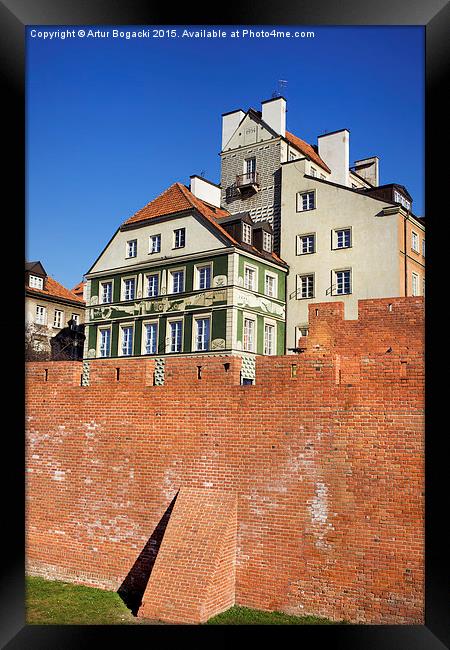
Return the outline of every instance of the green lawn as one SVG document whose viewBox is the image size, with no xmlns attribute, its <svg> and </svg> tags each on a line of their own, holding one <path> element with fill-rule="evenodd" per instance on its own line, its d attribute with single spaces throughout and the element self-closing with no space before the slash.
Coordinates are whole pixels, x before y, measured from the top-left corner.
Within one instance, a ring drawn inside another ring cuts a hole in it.
<svg viewBox="0 0 450 650">
<path fill-rule="evenodd" d="M 86 587 L 58 581 L 50 581 L 42 578 L 27 576 L 26 581 L 26 624 L 77 625 L 154 624 L 155 622 L 133 616 L 116 592 Z M 211 619 L 205 625 L 288 625 L 333 624 L 333 622 L 326 619 L 310 616 L 300 617 L 292 616 L 279 612 L 270 612 L 255 610 L 244 607 L 235 606 Z"/>
</svg>

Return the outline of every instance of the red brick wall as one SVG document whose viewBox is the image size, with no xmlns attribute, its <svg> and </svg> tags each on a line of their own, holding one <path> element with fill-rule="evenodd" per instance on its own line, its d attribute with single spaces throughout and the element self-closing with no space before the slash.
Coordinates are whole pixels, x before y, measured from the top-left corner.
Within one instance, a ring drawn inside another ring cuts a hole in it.
<svg viewBox="0 0 450 650">
<path fill-rule="evenodd" d="M 341 306 L 318 305 L 319 315 L 312 318 L 307 350 L 299 355 L 256 358 L 256 385 L 239 386 L 240 358 L 228 357 L 167 358 L 165 386 L 152 386 L 153 359 L 98 360 L 91 362 L 90 387 L 80 387 L 81 363 L 32 363 L 27 366 L 27 560 L 29 572 L 117 590 L 139 566 L 139 558 L 157 558 L 156 538 L 163 516 L 179 489 L 221 490 L 237 496 L 237 530 L 235 564 L 235 603 L 252 607 L 371 623 L 422 623 L 424 614 L 423 572 L 424 432 L 423 302 L 421 298 L 360 301 L 358 321 L 344 321 L 332 312 Z M 219 592 L 230 578 L 225 568 L 217 588 Z M 141 583 L 146 586 L 145 560 Z"/>
</svg>

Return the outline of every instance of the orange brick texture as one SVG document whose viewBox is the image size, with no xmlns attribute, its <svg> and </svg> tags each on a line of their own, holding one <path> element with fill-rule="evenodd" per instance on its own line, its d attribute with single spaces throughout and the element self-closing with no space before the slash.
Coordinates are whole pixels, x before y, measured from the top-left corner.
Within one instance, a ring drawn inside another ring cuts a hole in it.
<svg viewBox="0 0 450 650">
<path fill-rule="evenodd" d="M 173 623 L 201 623 L 234 605 L 237 519 L 237 498 L 233 493 L 219 490 L 182 488 L 178 495 L 142 601 L 139 616 L 151 619 L 158 619 Z"/>
<path fill-rule="evenodd" d="M 313 614 L 356 623 L 423 624 L 424 616 L 424 414 L 423 298 L 360 301 L 358 321 L 343 321 L 342 304 L 312 305 L 310 336 L 302 354 L 256 359 L 256 385 L 239 386 L 240 357 L 166 358 L 165 386 L 152 386 L 154 362 L 151 358 L 92 360 L 89 386 L 80 386 L 81 362 L 30 363 L 27 367 L 27 489 L 27 568 L 30 573 L 118 591 L 137 591 L 135 611 L 170 621 L 198 622 L 230 603 L 300 615 Z M 226 499 L 236 500 L 235 524 L 233 508 Z"/>
</svg>

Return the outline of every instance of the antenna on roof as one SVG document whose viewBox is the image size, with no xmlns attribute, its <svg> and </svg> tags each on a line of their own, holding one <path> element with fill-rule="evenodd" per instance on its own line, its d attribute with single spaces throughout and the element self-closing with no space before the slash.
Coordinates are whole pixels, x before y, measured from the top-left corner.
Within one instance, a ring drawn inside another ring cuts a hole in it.
<svg viewBox="0 0 450 650">
<path fill-rule="evenodd" d="M 274 91 L 272 94 L 272 98 L 276 98 L 281 96 L 281 92 L 283 88 L 287 86 L 288 82 L 287 80 L 278 80 L 278 90 Z"/>
<path fill-rule="evenodd" d="M 205 176 L 205 170 L 201 170 L 200 175 L 203 179 Z"/>
</svg>

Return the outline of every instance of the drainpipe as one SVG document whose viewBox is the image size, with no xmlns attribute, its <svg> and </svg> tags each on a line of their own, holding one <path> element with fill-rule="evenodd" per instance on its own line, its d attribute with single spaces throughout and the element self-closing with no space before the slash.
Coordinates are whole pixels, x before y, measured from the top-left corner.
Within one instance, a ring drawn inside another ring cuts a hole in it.
<svg viewBox="0 0 450 650">
<path fill-rule="evenodd" d="M 404 255 L 405 259 L 404 280 L 404 294 L 406 298 L 407 296 L 407 250 L 406 233 L 407 235 L 406 223 L 408 219 L 407 215 L 405 218 L 404 216 Z"/>
</svg>

